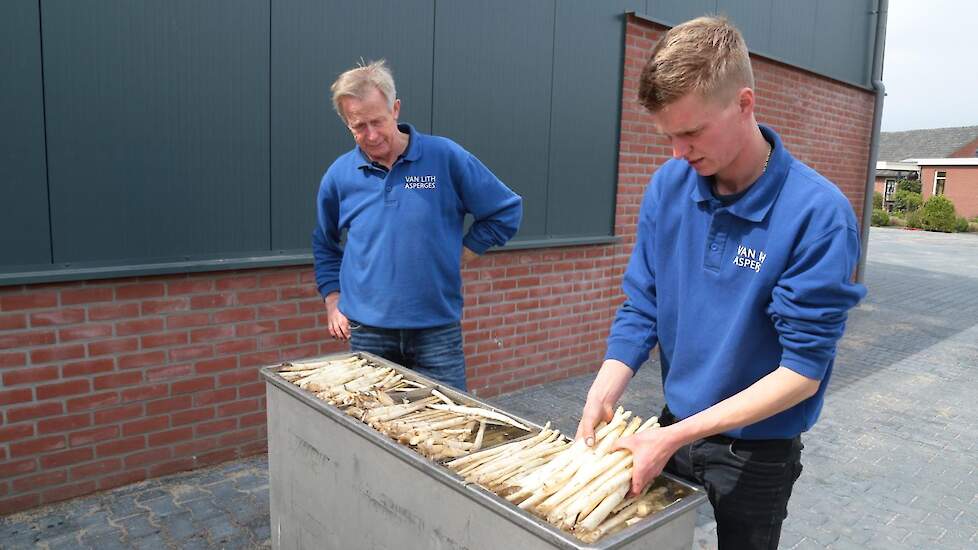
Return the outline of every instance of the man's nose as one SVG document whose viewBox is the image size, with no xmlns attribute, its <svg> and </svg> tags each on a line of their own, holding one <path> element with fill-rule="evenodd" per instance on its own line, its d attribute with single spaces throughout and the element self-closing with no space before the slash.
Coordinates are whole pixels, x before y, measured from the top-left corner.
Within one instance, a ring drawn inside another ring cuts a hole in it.
<svg viewBox="0 0 978 550">
<path fill-rule="evenodd" d="M 672 142 L 673 158 L 679 159 L 683 158 L 688 153 L 689 149 L 688 143 L 683 140 L 673 138 Z"/>
</svg>

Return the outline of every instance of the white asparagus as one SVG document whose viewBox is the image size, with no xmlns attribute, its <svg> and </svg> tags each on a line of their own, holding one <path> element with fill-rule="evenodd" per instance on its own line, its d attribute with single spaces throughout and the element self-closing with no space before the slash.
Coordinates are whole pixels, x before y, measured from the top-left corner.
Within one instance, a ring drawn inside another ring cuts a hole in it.
<svg viewBox="0 0 978 550">
<path fill-rule="evenodd" d="M 475 407 L 452 405 L 432 405 L 432 408 L 443 410 L 447 410 L 463 414 L 475 416 L 480 416 L 489 419 L 494 419 L 526 431 L 530 431 L 529 428 L 515 420 L 503 414 L 487 409 Z"/>
<path fill-rule="evenodd" d="M 601 522 L 609 515 L 614 507 L 623 500 L 629 489 L 631 477 L 631 470 L 619 474 L 607 483 L 611 488 L 611 492 L 606 494 L 598 494 L 604 497 L 599 504 L 584 520 L 580 521 L 578 525 L 580 529 L 587 531 L 596 529 Z"/>
</svg>

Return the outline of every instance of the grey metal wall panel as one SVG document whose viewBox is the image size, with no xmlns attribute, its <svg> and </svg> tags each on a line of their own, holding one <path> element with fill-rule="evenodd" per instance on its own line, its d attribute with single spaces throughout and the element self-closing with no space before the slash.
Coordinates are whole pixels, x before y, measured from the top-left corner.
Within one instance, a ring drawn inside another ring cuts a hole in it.
<svg viewBox="0 0 978 550">
<path fill-rule="evenodd" d="M 648 0 L 647 14 L 655 19 L 673 26 L 700 16 L 717 13 L 717 0 Z"/>
<path fill-rule="evenodd" d="M 758 51 L 770 51 L 771 47 L 772 23 L 772 16 L 773 6 L 779 0 L 754 0 L 748 3 L 741 0 L 717 0 L 717 13 L 730 19 L 740 30 L 749 48 Z"/>
<path fill-rule="evenodd" d="M 616 186 L 623 52 L 624 12 L 644 9 L 644 0 L 596 2 L 588 0 L 562 0 L 557 3 L 550 145 L 549 181 L 547 204 L 548 236 L 612 235 L 614 227 L 614 207 Z"/>
<path fill-rule="evenodd" d="M 808 0 L 779 0 L 773 3 L 771 15 L 772 19 L 770 45 L 770 53 L 779 57 L 786 61 L 792 62 L 804 67 L 812 67 L 814 40 L 816 31 L 814 24 L 819 3 Z"/>
<path fill-rule="evenodd" d="M 870 79 L 869 59 L 866 50 L 871 43 L 871 0 L 820 0 L 813 25 L 815 29 L 812 68 L 817 72 L 852 82 L 868 84 Z"/>
<path fill-rule="evenodd" d="M 519 236 L 543 236 L 546 232 L 546 193 L 553 52 L 554 4 L 552 0 L 527 3 L 520 0 L 480 0 L 469 2 L 436 2 L 433 92 L 433 132 L 453 139 L 478 157 L 501 179 L 524 198 L 524 216 Z"/>
<path fill-rule="evenodd" d="M 427 133 L 431 124 L 432 52 L 434 33 L 434 0 L 399 2 L 376 0 L 349 2 L 324 2 L 320 0 L 278 0 L 272 3 L 271 23 L 272 49 L 271 193 L 272 245 L 274 249 L 309 249 L 311 231 L 315 222 L 315 198 L 322 175 L 335 158 L 354 146 L 352 136 L 332 109 L 329 87 L 339 73 L 354 66 L 362 58 L 367 61 L 386 58 L 394 73 L 398 95 L 402 100 L 400 119 Z"/>
<path fill-rule="evenodd" d="M 43 42 L 54 262 L 123 261 L 239 254 L 269 249 L 268 169 L 269 127 L 269 4 L 267 0 L 175 0 L 164 2 L 49 0 L 42 3 Z"/>
<path fill-rule="evenodd" d="M 45 167 L 42 79 L 38 4 L 36 0 L 9 0 L 0 3 L 0 244 L 0 266 L 51 263 Z"/>
</svg>

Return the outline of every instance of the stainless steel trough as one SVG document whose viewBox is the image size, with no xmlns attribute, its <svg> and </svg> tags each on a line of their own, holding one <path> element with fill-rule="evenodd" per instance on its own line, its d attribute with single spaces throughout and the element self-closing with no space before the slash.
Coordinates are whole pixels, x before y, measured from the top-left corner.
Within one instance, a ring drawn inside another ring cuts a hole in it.
<svg viewBox="0 0 978 550">
<path fill-rule="evenodd" d="M 677 492 L 686 493 L 679 501 L 625 529 L 588 545 L 481 487 L 467 482 L 450 470 L 399 443 L 278 376 L 278 365 L 261 369 L 267 388 L 268 436 L 272 543 L 275 549 L 555 549 L 690 549 L 697 508 L 706 500 L 702 490 L 667 476 Z M 394 368 L 412 380 L 430 385 L 457 401 L 503 411 L 376 356 L 362 353 L 366 358 Z M 539 425 L 506 412 L 537 431 Z M 324 357 L 324 359 L 348 357 L 349 352 Z"/>
</svg>

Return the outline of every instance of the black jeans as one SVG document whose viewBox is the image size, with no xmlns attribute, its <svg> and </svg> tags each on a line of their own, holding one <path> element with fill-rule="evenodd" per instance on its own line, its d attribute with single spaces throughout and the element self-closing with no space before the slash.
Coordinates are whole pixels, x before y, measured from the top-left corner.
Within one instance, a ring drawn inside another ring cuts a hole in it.
<svg viewBox="0 0 978 550">
<path fill-rule="evenodd" d="M 801 474 L 802 468 L 800 457 L 803 447 L 800 436 L 788 439 L 755 440 L 735 439 L 721 434 L 696 441 L 679 449 L 670 460 L 665 470 L 674 475 L 704 487 L 715 513 L 720 550 L 741 549 L 777 549 L 783 521 L 787 515 L 787 505 L 794 483 Z M 660 418 L 660 425 L 665 426 L 678 421 L 665 407 Z"/>
</svg>

